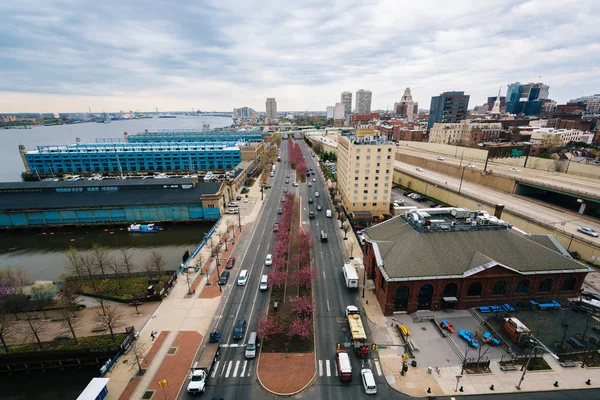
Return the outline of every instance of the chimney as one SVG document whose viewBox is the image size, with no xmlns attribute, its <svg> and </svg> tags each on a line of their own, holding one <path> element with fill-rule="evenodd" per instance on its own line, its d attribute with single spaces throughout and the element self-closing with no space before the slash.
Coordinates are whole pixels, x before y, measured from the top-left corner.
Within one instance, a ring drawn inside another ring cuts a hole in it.
<svg viewBox="0 0 600 400">
<path fill-rule="evenodd" d="M 495 207 L 494 216 L 499 219 L 501 219 L 501 217 L 503 210 L 505 206 L 502 204 L 496 204 Z"/>
</svg>

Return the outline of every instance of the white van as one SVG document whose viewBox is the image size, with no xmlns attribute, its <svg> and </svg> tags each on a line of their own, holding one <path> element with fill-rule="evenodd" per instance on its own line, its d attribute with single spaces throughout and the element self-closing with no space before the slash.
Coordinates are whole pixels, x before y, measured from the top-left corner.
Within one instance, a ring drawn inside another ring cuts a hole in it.
<svg viewBox="0 0 600 400">
<path fill-rule="evenodd" d="M 259 287 L 260 291 L 266 291 L 268 288 L 268 275 L 262 275 Z"/>
<path fill-rule="evenodd" d="M 237 284 L 239 286 L 245 286 L 247 282 L 248 276 L 248 270 L 241 270 L 241 271 L 238 277 Z"/>
<path fill-rule="evenodd" d="M 375 381 L 373 375 L 372 371 L 369 369 L 362 369 L 361 372 L 362 381 L 364 389 L 366 394 L 375 394 L 377 393 L 377 389 Z"/>
<path fill-rule="evenodd" d="M 326 212 L 326 217 L 331 218 L 332 218 L 332 211 L 329 209 L 327 209 Z"/>
<path fill-rule="evenodd" d="M 249 336 L 248 343 L 247 341 L 245 352 L 245 357 L 248 358 L 254 358 L 256 355 L 256 345 L 257 333 L 255 332 L 251 332 Z"/>
<path fill-rule="evenodd" d="M 319 197 L 319 192 L 315 192 L 314 196 L 317 197 Z"/>
</svg>

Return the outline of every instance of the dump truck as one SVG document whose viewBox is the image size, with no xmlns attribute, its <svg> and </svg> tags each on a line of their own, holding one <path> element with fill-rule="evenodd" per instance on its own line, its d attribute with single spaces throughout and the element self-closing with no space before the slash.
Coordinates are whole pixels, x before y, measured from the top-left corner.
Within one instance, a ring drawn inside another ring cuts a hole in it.
<svg viewBox="0 0 600 400">
<path fill-rule="evenodd" d="M 368 356 L 369 348 L 365 343 L 367 338 L 361 318 L 360 313 L 357 307 L 350 305 L 346 307 L 346 317 L 347 317 L 352 338 L 354 350 L 356 355 L 362 358 L 366 358 Z"/>
<path fill-rule="evenodd" d="M 187 387 L 187 392 L 192 395 L 201 394 L 205 392 L 208 379 L 220 352 L 220 343 L 221 333 L 215 329 L 214 331 L 210 333 L 209 342 L 205 347 L 199 359 L 191 370 L 191 379 Z"/>
</svg>

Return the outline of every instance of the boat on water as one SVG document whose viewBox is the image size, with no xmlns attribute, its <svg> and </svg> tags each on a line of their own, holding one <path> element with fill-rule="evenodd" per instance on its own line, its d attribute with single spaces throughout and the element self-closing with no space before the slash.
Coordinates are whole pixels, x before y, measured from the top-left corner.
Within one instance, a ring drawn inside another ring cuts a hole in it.
<svg viewBox="0 0 600 400">
<path fill-rule="evenodd" d="M 160 115 L 159 118 L 177 118 L 177 116 L 175 115 L 166 114 L 164 115 Z"/>
<path fill-rule="evenodd" d="M 162 228 L 162 227 L 156 225 L 152 223 L 150 224 L 131 224 L 128 228 L 128 232 L 135 233 L 156 233 L 163 229 Z"/>
</svg>

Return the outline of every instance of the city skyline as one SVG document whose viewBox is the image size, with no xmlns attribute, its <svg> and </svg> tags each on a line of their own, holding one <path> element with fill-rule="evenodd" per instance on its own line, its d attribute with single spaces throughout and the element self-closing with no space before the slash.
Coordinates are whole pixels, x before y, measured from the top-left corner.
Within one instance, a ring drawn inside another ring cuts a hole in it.
<svg viewBox="0 0 600 400">
<path fill-rule="evenodd" d="M 412 88 L 413 100 L 426 107 L 433 96 L 446 91 L 464 91 L 471 96 L 470 107 L 482 104 L 502 86 L 504 93 L 511 82 L 542 82 L 550 87 L 550 98 L 559 103 L 598 92 L 600 78 L 596 72 L 598 33 L 580 28 L 592 16 L 600 14 L 600 3 L 592 1 L 508 1 L 492 9 L 479 2 L 447 2 L 442 4 L 424 1 L 418 4 L 388 3 L 335 2 L 324 11 L 319 3 L 292 2 L 262 10 L 260 2 L 252 1 L 233 7 L 231 2 L 183 3 L 176 6 L 140 3 L 124 5 L 115 1 L 88 4 L 45 1 L 0 5 L 4 18 L 0 31 L 0 75 L 0 112 L 67 112 L 123 110 L 229 110 L 243 104 L 263 113 L 265 98 L 275 97 L 281 110 L 322 110 L 338 101 L 341 92 L 368 88 L 374 94 L 371 109 L 392 109 L 406 87 Z M 353 30 L 356 25 L 379 27 L 375 30 Z"/>
</svg>

